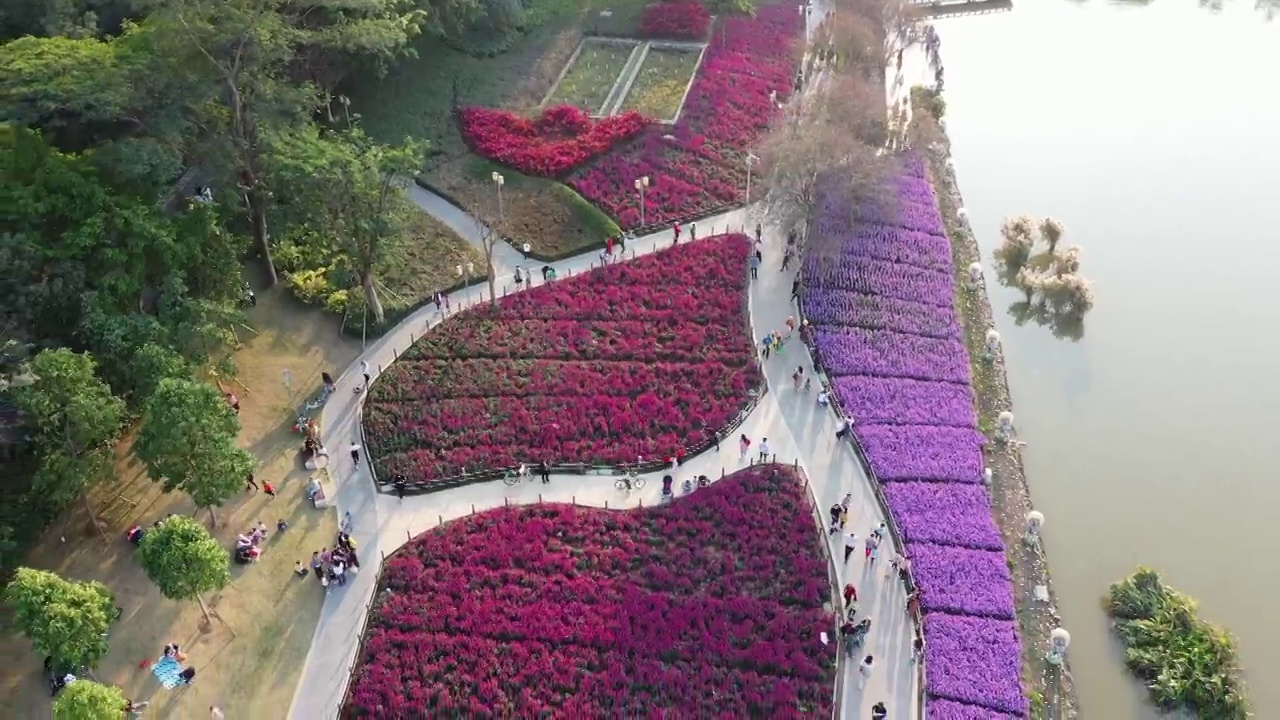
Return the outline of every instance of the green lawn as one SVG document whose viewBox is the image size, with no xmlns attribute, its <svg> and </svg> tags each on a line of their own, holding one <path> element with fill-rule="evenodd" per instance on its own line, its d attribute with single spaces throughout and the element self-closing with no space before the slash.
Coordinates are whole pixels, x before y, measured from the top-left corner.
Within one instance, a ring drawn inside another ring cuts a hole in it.
<svg viewBox="0 0 1280 720">
<path fill-rule="evenodd" d="M 661 120 L 672 120 L 679 109 L 686 89 L 697 67 L 700 54 L 698 49 L 682 50 L 667 48 L 651 47 L 622 105 L 623 110 L 634 109 L 649 117 Z"/>
<path fill-rule="evenodd" d="M 588 40 L 584 45 L 550 99 L 549 105 L 574 105 L 594 114 L 598 114 L 638 44 Z"/>
<path fill-rule="evenodd" d="M 401 142 L 406 136 L 428 140 L 432 148 L 422 178 L 457 199 L 472 213 L 495 215 L 490 164 L 470 154 L 461 138 L 452 115 L 456 95 L 457 104 L 503 108 L 531 114 L 555 82 L 584 34 L 635 35 L 641 9 L 651 0 L 531 0 L 542 24 L 513 42 L 504 52 L 490 56 L 469 55 L 432 38 L 419 38 L 413 46 L 417 56 L 400 59 L 383 77 L 365 76 L 354 80 L 346 90 L 365 130 L 382 142 Z M 537 253 L 552 254 L 600 242 L 611 221 L 593 207 L 583 209 L 579 198 L 557 182 L 522 176 L 511 169 L 502 169 L 506 182 L 503 190 L 508 231 L 517 245 L 528 241 Z M 611 14 L 603 19 L 598 13 L 607 8 Z"/>
</svg>

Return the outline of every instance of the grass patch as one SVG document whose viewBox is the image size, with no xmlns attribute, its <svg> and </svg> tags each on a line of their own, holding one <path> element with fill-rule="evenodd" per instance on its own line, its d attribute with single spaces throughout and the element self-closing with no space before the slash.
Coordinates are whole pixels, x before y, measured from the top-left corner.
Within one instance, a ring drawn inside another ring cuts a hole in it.
<svg viewBox="0 0 1280 720">
<path fill-rule="evenodd" d="M 679 110 L 688 84 L 697 67 L 700 54 L 698 50 L 684 50 L 672 48 L 651 47 L 622 105 L 623 110 L 636 110 L 647 116 L 661 120 L 672 120 Z"/>
<path fill-rule="evenodd" d="M 556 89 L 548 104 L 553 105 L 567 104 L 583 108 L 594 115 L 599 113 L 637 45 L 606 41 L 587 41 Z"/>
<path fill-rule="evenodd" d="M 454 104 L 502 108 L 519 112 L 532 112 L 549 91 L 584 34 L 637 35 L 640 12 L 650 0 L 533 0 L 529 11 L 536 19 L 531 29 L 511 42 L 502 53 L 485 56 L 464 52 L 427 36 L 414 42 L 415 56 L 401 59 L 381 78 L 370 75 L 355 78 L 345 90 L 365 130 L 378 141 L 396 143 L 407 137 L 429 140 L 431 153 L 421 175 L 426 181 L 456 197 L 470 213 L 480 211 L 496 214 L 493 185 L 486 172 L 479 182 L 474 174 L 475 157 L 466 149 L 453 117 Z M 579 223 L 580 215 L 554 182 L 523 177 L 504 168 L 507 183 L 503 190 L 511 236 L 519 243 L 528 242 L 534 246 L 574 246 L 601 239 Z M 602 10 L 611 11 L 608 17 L 599 17 Z"/>
<path fill-rule="evenodd" d="M 477 247 L 459 236 L 446 226 L 424 213 L 419 212 L 413 221 L 407 238 L 388 253 L 382 264 L 380 280 L 384 308 L 389 325 L 415 309 L 439 290 L 444 290 L 457 284 L 460 280 L 456 273 L 456 265 L 470 262 L 481 268 L 484 264 L 483 254 Z"/>
<path fill-rule="evenodd" d="M 1249 716 L 1243 681 L 1238 665 L 1235 641 L 1226 630 L 1197 617 L 1197 604 L 1192 598 L 1164 584 L 1155 570 L 1140 567 L 1133 575 L 1111 585 L 1106 603 L 1108 614 L 1114 619 L 1114 627 L 1126 646 L 1126 664 L 1147 686 L 1154 702 L 1165 711 L 1190 710 L 1200 717 L 1224 720 L 1242 720 Z"/>
</svg>

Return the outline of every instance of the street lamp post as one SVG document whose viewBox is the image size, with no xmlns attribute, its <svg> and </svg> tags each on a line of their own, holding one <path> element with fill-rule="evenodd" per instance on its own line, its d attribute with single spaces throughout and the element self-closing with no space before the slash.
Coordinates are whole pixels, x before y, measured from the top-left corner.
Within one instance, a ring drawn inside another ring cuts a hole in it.
<svg viewBox="0 0 1280 720">
<path fill-rule="evenodd" d="M 745 160 L 747 173 L 746 177 L 745 204 L 750 204 L 750 196 L 752 172 L 753 163 L 759 160 L 759 158 L 753 154 L 748 153 Z"/>
<path fill-rule="evenodd" d="M 503 175 L 496 171 L 492 171 L 491 177 L 495 184 L 497 191 L 498 206 L 500 223 L 505 223 L 502 193 L 502 188 L 505 183 L 505 179 Z"/>
<path fill-rule="evenodd" d="M 641 226 L 646 225 L 645 214 L 645 190 L 650 184 L 650 178 L 647 176 L 643 176 L 635 180 L 634 185 L 638 192 L 640 204 Z"/>
</svg>

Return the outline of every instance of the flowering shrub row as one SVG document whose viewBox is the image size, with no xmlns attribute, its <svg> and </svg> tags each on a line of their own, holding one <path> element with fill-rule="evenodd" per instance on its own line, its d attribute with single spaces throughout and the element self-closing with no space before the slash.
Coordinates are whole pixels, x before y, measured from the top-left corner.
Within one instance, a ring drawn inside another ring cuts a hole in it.
<svg viewBox="0 0 1280 720">
<path fill-rule="evenodd" d="M 887 505 L 903 537 L 920 592 L 924 621 L 926 690 L 930 717 L 960 720 L 1025 716 L 1027 703 L 1020 684 L 1021 663 L 1011 579 L 982 478 L 984 437 L 978 432 L 967 350 L 961 341 L 954 306 L 954 266 L 934 198 L 918 158 L 907 157 L 903 174 L 891 185 L 897 196 L 855 206 L 832 193 L 820 198 L 816 229 L 826 245 L 840 248 L 831 256 L 810 259 L 804 266 L 806 312 L 815 329 L 814 342 L 871 467 L 882 483 Z"/>
<path fill-rule="evenodd" d="M 643 37 L 694 40 L 699 40 L 706 37 L 711 21 L 710 12 L 699 2 L 688 0 L 677 0 L 670 2 L 661 2 L 648 5 L 642 11 L 640 26 L 640 32 Z"/>
<path fill-rule="evenodd" d="M 753 17 L 733 16 L 719 19 L 676 125 L 651 127 L 639 141 L 617 149 L 568 177 L 570 186 L 617 219 L 623 227 L 669 222 L 743 200 L 747 151 L 778 113 L 776 104 L 789 96 L 796 67 L 792 48 L 804 29 L 794 5 L 759 5 Z M 644 214 L 640 210 L 640 194 L 633 185 L 639 177 L 650 177 L 650 185 L 644 194 Z"/>
<path fill-rule="evenodd" d="M 468 716 L 473 717 L 638 717 L 643 716 L 752 717 L 828 716 L 832 711 L 836 647 L 819 642 L 819 632 L 835 630 L 822 604 L 832 601 L 827 566 L 816 537 L 812 509 L 801 480 L 786 466 L 762 466 L 738 472 L 679 502 L 637 511 L 619 512 L 560 505 L 502 508 L 467 517 L 418 536 L 389 560 L 353 677 L 346 717 Z"/>
<path fill-rule="evenodd" d="M 458 111 L 461 134 L 471 149 L 481 156 L 507 165 L 525 174 L 551 178 L 560 177 L 592 158 L 607 152 L 617 144 L 640 134 L 647 122 L 639 113 L 632 111 L 594 121 L 584 109 L 565 105 L 548 108 L 539 118 L 529 119 L 506 111 L 477 107 L 464 108 Z"/>
<path fill-rule="evenodd" d="M 761 381 L 744 313 L 750 240 L 741 234 L 705 239 L 533 289 L 450 317 L 410 348 L 372 385 L 365 406 L 366 439 L 379 478 L 404 474 L 411 483 L 422 484 L 468 472 L 506 468 L 532 462 L 614 464 L 666 458 L 732 423 Z"/>
</svg>

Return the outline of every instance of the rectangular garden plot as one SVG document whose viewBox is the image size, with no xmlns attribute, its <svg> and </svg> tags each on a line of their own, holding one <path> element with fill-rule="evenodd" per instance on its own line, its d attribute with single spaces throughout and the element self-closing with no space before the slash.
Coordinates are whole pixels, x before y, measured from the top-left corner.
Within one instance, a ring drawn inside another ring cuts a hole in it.
<svg viewBox="0 0 1280 720">
<path fill-rule="evenodd" d="M 635 110 L 646 116 L 665 122 L 674 122 L 680 110 L 687 90 L 700 62 L 702 51 L 702 46 L 681 47 L 651 44 L 643 61 L 621 106 L 620 111 Z"/>
<path fill-rule="evenodd" d="M 583 108 L 593 115 L 603 114 L 605 104 L 632 56 L 640 45 L 635 42 L 589 39 L 584 41 L 560 80 L 549 96 L 545 105 L 571 105 Z"/>
</svg>

